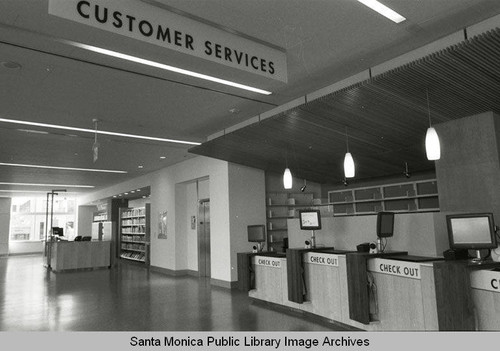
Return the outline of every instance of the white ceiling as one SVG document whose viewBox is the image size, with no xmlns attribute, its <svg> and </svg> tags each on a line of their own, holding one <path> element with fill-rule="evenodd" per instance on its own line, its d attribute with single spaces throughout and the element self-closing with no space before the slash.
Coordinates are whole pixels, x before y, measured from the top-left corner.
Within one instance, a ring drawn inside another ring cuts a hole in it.
<svg viewBox="0 0 500 351">
<path fill-rule="evenodd" d="M 179 0 L 143 1 L 161 11 L 171 8 L 285 49 L 288 63 L 288 83 L 283 83 L 177 53 L 132 39 L 48 15 L 48 0 L 0 0 L 0 62 L 13 61 L 23 66 L 15 71 L 0 67 L 0 118 L 66 125 L 93 129 L 92 119 L 99 118 L 99 129 L 118 132 L 202 142 L 210 135 L 280 105 L 480 21 L 500 13 L 500 0 L 387 0 L 383 2 L 405 16 L 408 20 L 397 25 L 353 0 Z M 94 185 L 98 189 L 176 163 L 193 156 L 187 152 L 189 146 L 116 137 L 98 137 L 101 145 L 98 162 L 93 163 L 91 148 L 94 139 L 91 134 L 9 124 L 0 122 L 0 162 L 103 169 L 126 170 L 128 174 L 108 174 L 74 171 L 62 171 L 0 166 L 0 182 Z M 189 78 L 88 52 L 62 44 L 56 39 L 69 39 L 232 80 L 272 91 L 272 96 L 264 96 Z M 27 190 L 27 187 L 0 185 L 0 190 Z M 50 134 L 27 133 L 17 129 L 44 130 Z M 49 191 L 52 187 L 28 187 L 34 190 Z M 230 114 L 232 107 L 241 110 L 238 114 Z"/>
</svg>

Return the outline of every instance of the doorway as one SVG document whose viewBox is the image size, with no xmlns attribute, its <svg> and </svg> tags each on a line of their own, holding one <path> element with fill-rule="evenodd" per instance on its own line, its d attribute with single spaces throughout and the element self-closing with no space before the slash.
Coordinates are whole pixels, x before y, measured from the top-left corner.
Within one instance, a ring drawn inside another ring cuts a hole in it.
<svg viewBox="0 0 500 351">
<path fill-rule="evenodd" d="M 198 213 L 198 271 L 200 277 L 211 277 L 211 258 L 210 235 L 210 203 L 209 199 L 199 200 Z"/>
</svg>

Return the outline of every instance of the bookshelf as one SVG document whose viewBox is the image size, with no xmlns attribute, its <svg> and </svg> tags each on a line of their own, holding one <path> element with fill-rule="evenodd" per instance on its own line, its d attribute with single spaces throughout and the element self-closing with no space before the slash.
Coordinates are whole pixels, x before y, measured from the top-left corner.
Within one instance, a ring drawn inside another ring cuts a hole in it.
<svg viewBox="0 0 500 351">
<path fill-rule="evenodd" d="M 120 227 L 120 246 L 120 257 L 127 260 L 149 264 L 150 225 L 150 204 L 146 204 L 145 207 L 133 208 L 121 208 L 119 221 Z"/>
<path fill-rule="evenodd" d="M 439 204 L 437 182 L 434 178 L 433 180 L 409 182 L 345 190 L 331 191 L 328 192 L 328 205 L 333 206 L 333 214 L 336 216 L 345 215 L 374 214 L 381 211 L 387 211 L 399 213 L 412 212 L 420 212 L 439 211 Z"/>
<path fill-rule="evenodd" d="M 266 245 L 269 251 L 277 251 L 279 252 L 283 250 L 283 239 L 288 237 L 287 219 L 298 217 L 299 209 L 310 208 L 315 208 L 317 204 L 322 202 L 318 199 L 314 199 L 314 193 L 299 193 L 277 192 L 266 192 L 266 199 L 267 237 Z"/>
</svg>

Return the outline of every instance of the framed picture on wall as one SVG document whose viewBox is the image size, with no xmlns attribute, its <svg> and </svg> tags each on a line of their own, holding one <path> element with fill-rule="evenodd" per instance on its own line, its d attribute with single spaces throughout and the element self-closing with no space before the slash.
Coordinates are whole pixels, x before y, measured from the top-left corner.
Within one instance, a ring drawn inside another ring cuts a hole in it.
<svg viewBox="0 0 500 351">
<path fill-rule="evenodd" d="M 158 239 L 167 239 L 167 211 L 165 211 L 159 213 L 158 230 L 159 230 L 158 235 Z"/>
</svg>

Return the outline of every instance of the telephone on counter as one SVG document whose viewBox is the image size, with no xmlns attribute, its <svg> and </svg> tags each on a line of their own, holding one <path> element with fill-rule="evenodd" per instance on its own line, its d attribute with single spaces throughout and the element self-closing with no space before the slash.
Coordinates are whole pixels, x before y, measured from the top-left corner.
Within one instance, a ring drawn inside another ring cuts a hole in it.
<svg viewBox="0 0 500 351">
<path fill-rule="evenodd" d="M 370 243 L 368 242 L 364 243 L 362 243 L 356 246 L 358 252 L 369 252 L 370 250 Z"/>
<path fill-rule="evenodd" d="M 368 253 L 366 252 L 373 253 L 377 253 L 379 252 L 377 244 L 374 242 L 367 242 L 357 245 L 357 251 L 359 252 L 363 252 Z"/>
</svg>

